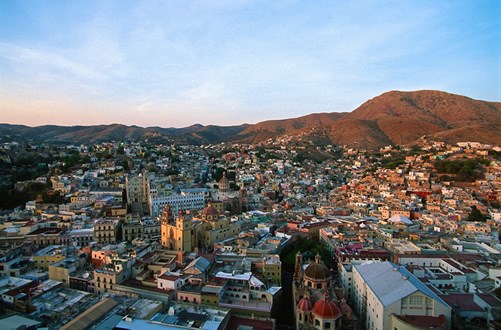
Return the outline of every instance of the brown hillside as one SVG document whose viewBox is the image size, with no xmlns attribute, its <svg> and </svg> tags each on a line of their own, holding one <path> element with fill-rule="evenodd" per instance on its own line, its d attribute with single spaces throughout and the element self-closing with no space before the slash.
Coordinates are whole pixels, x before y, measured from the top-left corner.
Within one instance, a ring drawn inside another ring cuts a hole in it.
<svg viewBox="0 0 501 330">
<path fill-rule="evenodd" d="M 267 139 L 283 135 L 294 135 L 315 128 L 329 127 L 333 123 L 348 114 L 346 113 L 317 113 L 296 118 L 279 120 L 271 120 L 258 123 L 250 126 L 235 137 L 241 141 L 254 142 L 263 141 Z"/>
<path fill-rule="evenodd" d="M 259 142 L 286 135 L 320 144 L 330 143 L 368 148 L 375 148 L 391 144 L 411 144 L 423 136 L 451 143 L 463 141 L 474 141 L 501 146 L 501 103 L 476 100 L 464 96 L 438 91 L 425 90 L 409 92 L 391 91 L 369 100 L 350 113 L 319 113 L 290 119 L 265 121 L 253 125 L 221 126 L 210 126 L 194 125 L 183 128 L 142 127 L 121 125 L 75 126 L 68 127 L 51 125 L 32 127 L 17 125 L 0 124 L 0 135 L 13 135 L 38 140 L 84 142 L 130 139 L 135 140 L 161 136 L 178 143 L 202 144 L 226 141 L 249 143 Z"/>
<path fill-rule="evenodd" d="M 341 144 L 351 145 L 355 142 L 359 145 L 370 148 L 382 146 L 388 144 L 410 144 L 425 135 L 449 142 L 456 142 L 469 140 L 497 144 L 501 144 L 501 137 L 499 133 L 501 126 L 501 103 L 475 100 L 467 97 L 438 91 L 423 91 L 407 92 L 391 91 L 369 100 L 351 113 L 332 125 L 330 133 L 331 140 Z M 346 134 L 346 127 L 357 127 L 360 120 L 370 121 L 374 130 L 366 129 L 357 133 Z M 356 137 L 358 133 L 358 141 Z"/>
</svg>

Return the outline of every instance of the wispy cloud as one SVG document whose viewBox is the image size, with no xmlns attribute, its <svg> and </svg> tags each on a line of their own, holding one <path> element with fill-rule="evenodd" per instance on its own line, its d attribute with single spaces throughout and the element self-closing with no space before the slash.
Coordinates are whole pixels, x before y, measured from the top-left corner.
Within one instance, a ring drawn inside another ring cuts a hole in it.
<svg viewBox="0 0 501 330">
<path fill-rule="evenodd" d="M 89 68 L 73 60 L 59 52 L 47 50 L 26 47 L 2 42 L 0 42 L 0 56 L 14 65 L 20 68 L 26 66 L 37 71 L 32 73 L 35 77 L 38 71 L 48 71 L 55 70 L 59 71 L 63 74 L 68 74 L 84 78 L 97 79 L 102 79 L 104 75 Z"/>
<path fill-rule="evenodd" d="M 13 120 L 24 112 L 44 124 L 60 120 L 84 122 L 119 122 L 142 125 L 178 126 L 196 122 L 230 124 L 296 116 L 318 111 L 350 111 L 367 99 L 390 89 L 434 88 L 463 93 L 474 98 L 500 99 L 499 68 L 499 48 L 494 45 L 501 36 L 500 18 L 494 14 L 497 1 L 475 2 L 404 2 L 392 3 L 384 1 L 344 2 L 326 1 L 310 2 L 286 0 L 268 3 L 249 1 L 142 2 L 100 1 L 72 2 L 57 7 L 50 1 L 12 3 L 4 32 L 0 31 L 0 110 L 0 121 Z M 55 108 L 61 117 L 51 115 Z"/>
</svg>

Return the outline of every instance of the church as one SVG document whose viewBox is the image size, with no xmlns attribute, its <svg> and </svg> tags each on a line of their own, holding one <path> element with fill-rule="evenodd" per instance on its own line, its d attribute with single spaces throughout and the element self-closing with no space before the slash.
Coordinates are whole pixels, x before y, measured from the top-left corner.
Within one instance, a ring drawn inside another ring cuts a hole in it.
<svg viewBox="0 0 501 330">
<path fill-rule="evenodd" d="M 293 301 L 295 305 L 295 309 L 296 329 L 331 329 L 329 330 L 341 329 L 342 320 L 351 320 L 352 316 L 351 308 L 347 305 L 345 298 L 339 301 L 334 290 L 331 272 L 321 261 L 320 255 L 317 254 L 314 261 L 303 262 L 303 255 L 299 250 L 296 256 L 295 269 L 293 283 Z"/>
<path fill-rule="evenodd" d="M 248 211 L 248 199 L 247 192 L 242 184 L 240 191 L 232 190 L 230 182 L 226 175 L 226 172 L 223 172 L 222 178 L 218 182 L 217 186 L 218 188 L 211 191 L 211 197 L 215 208 L 224 213 L 227 214 L 233 215 Z"/>
<path fill-rule="evenodd" d="M 215 242 L 216 243 L 232 237 L 236 237 L 241 231 L 241 225 L 237 222 L 231 222 L 229 218 L 220 216 L 216 208 L 213 207 L 210 201 L 207 206 L 202 210 L 200 219 L 194 219 L 191 213 L 187 211 L 180 210 L 177 217 L 175 218 L 169 205 L 165 205 L 162 212 L 161 221 L 161 244 L 166 248 L 173 251 L 182 252 L 192 252 L 195 248 L 208 250 L 213 248 Z"/>
</svg>

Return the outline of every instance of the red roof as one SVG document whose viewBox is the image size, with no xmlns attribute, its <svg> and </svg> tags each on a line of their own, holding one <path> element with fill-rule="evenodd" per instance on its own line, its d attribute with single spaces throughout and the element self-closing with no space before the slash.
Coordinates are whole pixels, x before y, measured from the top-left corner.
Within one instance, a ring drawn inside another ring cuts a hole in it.
<svg viewBox="0 0 501 330">
<path fill-rule="evenodd" d="M 179 279 L 180 277 L 175 275 L 169 274 L 164 274 L 166 273 L 162 274 L 159 278 L 164 279 L 170 281 L 175 281 Z"/>
<path fill-rule="evenodd" d="M 443 299 L 449 306 L 453 307 L 457 306 L 461 311 L 484 311 L 478 304 L 474 302 L 474 295 L 469 293 L 452 293 L 445 295 L 439 295 L 439 297 Z"/>
<path fill-rule="evenodd" d="M 255 330 L 268 330 L 275 329 L 274 322 L 271 320 L 261 320 L 245 318 L 232 315 L 228 321 L 228 323 L 225 329 L 228 330 L 235 330 L 242 326 L 252 327 Z"/>
<path fill-rule="evenodd" d="M 208 215 L 217 216 L 218 214 L 218 213 L 217 209 L 216 209 L 210 205 L 206 207 L 202 210 L 202 215 L 205 216 L 210 216 Z"/>
<path fill-rule="evenodd" d="M 424 329 L 445 329 L 447 325 L 447 320 L 443 314 L 437 317 L 431 316 L 406 315 L 394 315 L 398 318 L 404 322 L 417 328 Z"/>
<path fill-rule="evenodd" d="M 497 307 L 497 308 L 501 307 L 501 300 L 497 298 L 497 297 L 490 293 L 481 293 L 477 294 L 480 298 L 491 306 L 493 307 Z"/>
<path fill-rule="evenodd" d="M 328 298 L 328 293 L 324 293 L 324 298 L 316 302 L 313 309 L 313 313 L 318 316 L 322 318 L 336 319 L 341 316 L 341 313 L 338 307 Z"/>
<path fill-rule="evenodd" d="M 302 297 L 304 298 L 300 299 L 297 306 L 298 310 L 299 310 L 303 311 L 308 312 L 312 310 L 312 305 L 310 301 L 307 297 Z"/>
</svg>

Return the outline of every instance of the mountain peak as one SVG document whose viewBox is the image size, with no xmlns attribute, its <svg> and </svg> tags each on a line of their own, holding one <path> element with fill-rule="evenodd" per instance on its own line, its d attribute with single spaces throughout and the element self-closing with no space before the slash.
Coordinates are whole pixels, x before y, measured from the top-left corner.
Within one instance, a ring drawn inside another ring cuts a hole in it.
<svg viewBox="0 0 501 330">
<path fill-rule="evenodd" d="M 184 128 L 172 128 L 127 126 L 122 124 L 87 126 L 73 126 L 69 127 L 50 125 L 35 127 L 16 125 L 0 124 L 0 134 L 13 135 L 42 140 L 68 141 L 74 143 L 125 139 L 161 138 L 171 142 L 184 143 L 217 143 L 225 141 L 248 143 L 260 142 L 272 138 L 286 137 L 300 140 L 307 139 L 312 141 L 369 148 L 375 148 L 390 144 L 410 144 L 425 135 L 433 139 L 452 143 L 462 141 L 474 141 L 497 145 L 501 145 L 501 103 L 476 100 L 468 97 L 435 90 L 404 91 L 392 90 L 368 100 L 350 113 L 314 113 L 296 118 L 264 121 L 253 125 L 246 124 L 227 127 L 223 126 L 195 124 Z"/>
<path fill-rule="evenodd" d="M 484 140 L 479 142 L 499 144 L 500 140 L 499 134 L 491 130 L 492 125 L 501 125 L 501 103 L 475 100 L 464 96 L 433 90 L 422 90 L 418 91 L 389 91 L 367 101 L 345 117 L 339 125 L 351 126 L 354 130 L 363 122 L 370 122 L 374 129 L 365 132 L 387 137 L 382 140 L 374 138 L 376 142 L 365 145 L 371 147 L 384 144 L 389 141 L 393 144 L 410 144 L 423 135 L 433 136 L 437 133 L 436 138 L 450 142 L 469 140 L 475 141 L 481 136 Z M 350 143 L 355 141 L 345 141 L 334 128 L 332 135 L 333 139 Z M 488 130 L 480 129 L 482 127 Z"/>
</svg>

